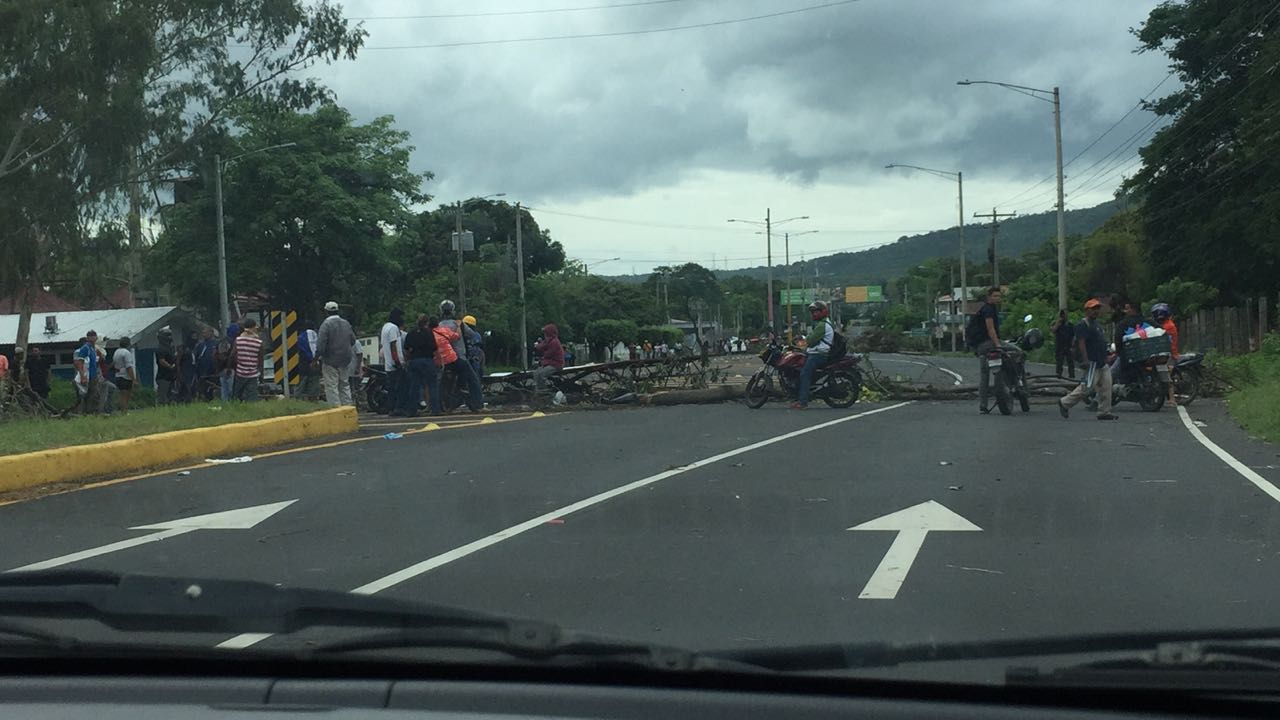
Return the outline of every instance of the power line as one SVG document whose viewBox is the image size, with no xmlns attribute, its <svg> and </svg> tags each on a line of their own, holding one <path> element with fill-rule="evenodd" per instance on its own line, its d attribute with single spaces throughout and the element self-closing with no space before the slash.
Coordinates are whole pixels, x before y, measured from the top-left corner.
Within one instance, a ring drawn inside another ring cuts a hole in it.
<svg viewBox="0 0 1280 720">
<path fill-rule="evenodd" d="M 601 5 L 512 11 L 501 11 L 443 14 L 395 15 L 389 16 L 353 16 L 346 19 L 361 21 L 431 19 L 473 18 L 490 17 L 532 15 L 577 12 L 648 6 L 681 2 L 685 0 L 645 0 L 641 1 Z"/>
<path fill-rule="evenodd" d="M 715 225 L 711 226 L 655 222 L 581 214 L 555 210 L 540 207 L 526 206 L 528 211 L 592 221 L 651 228 L 705 232 L 721 232 L 739 234 L 749 231 L 746 229 Z M 832 234 L 836 233 L 843 234 L 865 233 L 872 234 L 907 233 L 928 233 L 934 230 L 922 229 L 864 228 L 850 229 L 829 229 L 823 228 L 822 233 Z"/>
<path fill-rule="evenodd" d="M 748 17 L 706 22 L 686 25 L 634 30 L 533 37 L 467 41 L 413 45 L 379 46 L 363 46 L 361 50 L 395 50 L 428 49 L 551 41 L 628 36 L 663 33 L 728 25 L 770 19 L 852 4 L 861 0 L 838 0 L 821 4 Z"/>
</svg>

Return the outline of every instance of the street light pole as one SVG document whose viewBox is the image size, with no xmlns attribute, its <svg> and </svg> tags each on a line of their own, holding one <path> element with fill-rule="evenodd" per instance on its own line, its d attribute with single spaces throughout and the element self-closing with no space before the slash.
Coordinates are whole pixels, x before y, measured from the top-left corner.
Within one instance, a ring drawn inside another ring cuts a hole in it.
<svg viewBox="0 0 1280 720">
<path fill-rule="evenodd" d="M 527 343 L 528 336 L 527 329 L 527 309 L 525 295 L 525 288 L 523 258 L 522 231 L 521 204 L 517 202 L 515 206 L 516 218 L 516 234 L 518 277 L 521 313 L 520 332 L 521 366 L 523 370 L 528 371 L 529 357 Z"/>
<path fill-rule="evenodd" d="M 776 335 L 777 329 L 775 320 L 773 296 L 773 269 L 771 255 L 771 210 L 767 207 L 766 214 L 767 262 L 767 292 L 768 296 L 767 313 L 767 320 L 771 331 Z"/>
<path fill-rule="evenodd" d="M 959 240 L 961 296 L 959 314 L 964 315 L 968 291 L 967 282 L 965 240 L 965 218 L 963 200 L 963 174 L 961 170 L 953 172 L 911 165 L 899 164 L 887 164 L 885 168 L 908 168 L 927 172 L 944 177 L 953 177 L 957 180 L 959 213 L 958 222 Z M 952 289 L 954 295 L 954 282 Z"/>
<path fill-rule="evenodd" d="M 465 316 L 466 310 L 465 291 L 463 269 L 463 237 L 462 210 L 463 204 L 461 200 L 457 202 L 455 216 L 455 239 L 457 247 L 457 281 L 459 297 L 458 307 Z"/>
<path fill-rule="evenodd" d="M 1064 180 L 1062 152 L 1060 91 L 1058 85 L 1049 90 L 993 81 L 976 81 L 964 80 L 956 83 L 960 85 L 969 85 L 982 84 L 997 85 L 1032 97 L 1044 101 L 1052 103 L 1054 111 L 1057 193 L 1057 239 L 1058 261 L 1058 297 L 1060 310 L 1067 309 L 1066 261 L 1065 238 L 1065 215 Z M 1051 100 L 1043 96 L 1052 96 Z"/>
</svg>

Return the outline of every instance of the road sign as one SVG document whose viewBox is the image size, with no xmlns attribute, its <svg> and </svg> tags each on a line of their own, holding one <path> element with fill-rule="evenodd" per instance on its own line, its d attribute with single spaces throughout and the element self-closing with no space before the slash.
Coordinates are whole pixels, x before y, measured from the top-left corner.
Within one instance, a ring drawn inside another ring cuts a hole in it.
<svg viewBox="0 0 1280 720">
<path fill-rule="evenodd" d="M 270 354 L 273 370 L 273 382 L 282 384 L 284 376 L 284 349 L 281 343 L 281 338 L 287 326 L 288 339 L 289 384 L 296 387 L 301 382 L 300 353 L 298 349 L 298 328 L 296 311 L 288 311 L 287 314 L 280 311 L 269 312 L 270 344 Z"/>
<path fill-rule="evenodd" d="M 874 303 L 883 302 L 882 286 L 849 286 L 845 288 L 844 299 L 845 303 Z"/>
<path fill-rule="evenodd" d="M 780 304 L 785 306 L 788 305 L 806 305 L 814 301 L 815 295 L 815 291 L 811 288 L 797 288 L 790 290 L 789 296 L 787 290 L 780 291 Z"/>
<path fill-rule="evenodd" d="M 462 237 L 463 251 L 468 252 L 474 251 L 474 235 L 472 231 L 467 230 L 462 232 Z M 458 233 L 454 231 L 451 235 L 451 249 L 456 253 L 458 249 Z"/>
<path fill-rule="evenodd" d="M 858 599 L 891 599 L 895 598 L 924 542 L 928 532 L 947 531 L 981 531 L 981 528 L 935 501 L 928 501 L 849 528 L 850 531 L 892 531 L 897 533 L 889 549 L 860 594 Z"/>
<path fill-rule="evenodd" d="M 157 532 L 16 568 L 8 572 L 39 570 L 53 568 L 110 553 L 200 530 L 217 530 L 250 529 L 298 500 L 285 501 L 201 515 L 153 524 L 128 528 L 132 530 L 156 530 Z"/>
</svg>

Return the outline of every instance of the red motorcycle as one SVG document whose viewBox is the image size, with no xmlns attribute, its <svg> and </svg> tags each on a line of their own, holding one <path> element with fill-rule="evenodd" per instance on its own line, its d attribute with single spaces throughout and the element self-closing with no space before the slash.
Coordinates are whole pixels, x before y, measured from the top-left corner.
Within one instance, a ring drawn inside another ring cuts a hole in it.
<svg viewBox="0 0 1280 720">
<path fill-rule="evenodd" d="M 801 371 L 807 357 L 803 350 L 785 348 L 775 340 L 759 356 L 766 365 L 751 377 L 747 384 L 745 394 L 748 407 L 758 409 L 764 405 L 774 391 L 775 377 L 782 395 L 788 399 L 797 399 Z M 862 358 L 856 354 L 847 354 L 816 370 L 810 390 L 812 398 L 823 400 L 829 406 L 835 408 L 847 408 L 854 404 L 860 396 L 862 385 L 861 370 L 857 367 Z"/>
</svg>

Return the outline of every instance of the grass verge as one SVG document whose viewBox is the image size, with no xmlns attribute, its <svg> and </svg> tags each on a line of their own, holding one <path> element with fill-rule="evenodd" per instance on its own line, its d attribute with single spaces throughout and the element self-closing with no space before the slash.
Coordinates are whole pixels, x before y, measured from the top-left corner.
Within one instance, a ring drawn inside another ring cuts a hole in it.
<svg viewBox="0 0 1280 720">
<path fill-rule="evenodd" d="M 257 403 L 217 402 L 133 409 L 128 414 L 107 416 L 75 416 L 64 419 L 26 419 L 0 423 L 0 456 L 76 445 L 93 444 L 170 431 L 213 426 L 312 412 L 325 409 L 326 405 L 296 400 L 265 400 Z"/>
<path fill-rule="evenodd" d="M 1235 388 L 1227 394 L 1228 408 L 1233 416 L 1251 435 L 1273 442 L 1280 442 L 1280 335 L 1271 332 L 1263 341 L 1261 351 L 1233 357 L 1216 357 L 1210 354 L 1208 361 L 1212 369 Z"/>
</svg>

